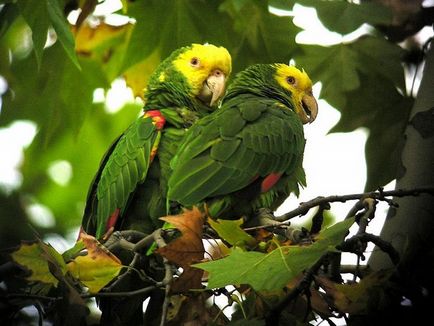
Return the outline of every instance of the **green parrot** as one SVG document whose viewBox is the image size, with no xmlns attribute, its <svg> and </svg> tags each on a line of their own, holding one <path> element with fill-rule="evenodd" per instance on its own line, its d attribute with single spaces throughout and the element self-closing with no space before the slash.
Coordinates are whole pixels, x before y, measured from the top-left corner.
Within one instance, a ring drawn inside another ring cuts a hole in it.
<svg viewBox="0 0 434 326">
<path fill-rule="evenodd" d="M 303 125 L 315 120 L 318 110 L 317 103 L 312 93 L 312 83 L 307 74 L 293 66 L 282 64 L 256 64 L 237 74 L 230 86 L 220 108 L 202 119 L 189 129 L 171 163 L 172 173 L 168 182 L 168 199 L 185 207 L 205 203 L 210 217 L 229 219 L 252 216 L 259 207 L 274 210 L 293 192 L 298 193 L 299 186 L 305 186 L 305 176 L 302 164 L 305 143 Z"/>
<path fill-rule="evenodd" d="M 175 51 L 159 65 L 151 76 L 145 91 L 144 114 L 131 124 L 119 138 L 114 142 L 105 155 L 89 190 L 82 223 L 82 230 L 101 239 L 110 230 L 131 229 L 149 233 L 162 223 L 157 218 L 167 214 L 166 207 L 167 180 L 169 173 L 169 163 L 186 131 L 197 119 L 211 112 L 224 93 L 226 81 L 231 71 L 231 56 L 224 47 L 218 47 L 211 44 L 193 44 Z"/>
<path fill-rule="evenodd" d="M 198 119 L 212 112 L 225 92 L 225 84 L 231 72 L 231 56 L 225 48 L 207 44 L 193 44 L 174 51 L 171 55 L 160 64 L 151 76 L 145 91 L 144 113 L 136 120 L 116 139 L 103 158 L 99 169 L 89 189 L 82 224 L 82 231 L 105 240 L 113 230 L 134 230 L 149 234 L 164 223 L 157 218 L 167 215 L 166 198 L 170 161 L 175 153 L 187 129 Z M 150 293 L 131 297 L 105 298 L 98 299 L 99 308 L 102 312 L 100 323 L 104 325 L 124 325 L 153 324 L 159 321 L 164 293 L 162 289 L 156 289 Z M 154 284 L 141 278 L 135 273 L 124 273 L 121 278 L 111 285 L 111 292 L 133 291 Z M 164 276 L 157 257 L 142 255 L 135 264 L 135 268 L 144 271 L 151 279 L 160 280 Z M 132 253 L 114 249 L 114 253 L 121 259 L 123 264 L 128 265 L 133 257 Z M 145 315 L 142 308 L 143 301 L 150 296 L 150 300 Z"/>
</svg>

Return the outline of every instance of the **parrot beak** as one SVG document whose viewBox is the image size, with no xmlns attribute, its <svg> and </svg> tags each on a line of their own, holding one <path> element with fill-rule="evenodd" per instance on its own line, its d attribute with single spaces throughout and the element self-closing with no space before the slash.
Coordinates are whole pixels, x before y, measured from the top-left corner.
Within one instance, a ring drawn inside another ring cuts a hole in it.
<svg viewBox="0 0 434 326">
<path fill-rule="evenodd" d="M 299 114 L 303 123 L 304 124 L 313 122 L 316 119 L 318 111 L 318 106 L 317 102 L 312 93 L 313 92 L 310 92 L 305 94 L 302 98 L 301 103 L 302 109 L 300 113 Z"/>
<path fill-rule="evenodd" d="M 221 70 L 217 69 L 210 74 L 204 83 L 201 91 L 199 95 L 200 99 L 209 104 L 209 106 L 213 106 L 222 96 L 224 94 L 225 88 L 226 76 Z"/>
</svg>

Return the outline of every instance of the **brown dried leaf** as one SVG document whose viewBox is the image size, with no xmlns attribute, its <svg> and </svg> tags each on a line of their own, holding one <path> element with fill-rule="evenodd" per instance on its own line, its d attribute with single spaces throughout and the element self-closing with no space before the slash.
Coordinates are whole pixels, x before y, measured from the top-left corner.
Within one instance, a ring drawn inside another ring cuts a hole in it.
<svg viewBox="0 0 434 326">
<path fill-rule="evenodd" d="M 201 287 L 202 270 L 191 267 L 191 264 L 196 263 L 202 260 L 204 255 L 204 250 L 202 238 L 204 219 L 204 214 L 195 206 L 192 210 L 185 210 L 182 214 L 163 217 L 161 219 L 171 224 L 181 231 L 182 235 L 168 244 L 167 246 L 157 249 L 158 253 L 166 258 L 171 262 L 183 268 L 183 272 L 179 278 L 172 284 L 172 292 L 182 292 L 189 289 Z"/>
<path fill-rule="evenodd" d="M 311 291 L 311 295 L 310 300 L 311 306 L 315 312 L 319 313 L 322 316 L 332 317 L 333 315 L 330 308 L 328 303 L 324 297 L 323 298 L 323 293 L 322 293 L 317 290 L 313 288 L 309 291 Z"/>
<path fill-rule="evenodd" d="M 346 295 L 337 288 L 338 284 L 332 281 L 325 277 L 321 276 L 316 276 L 315 278 L 317 282 L 326 293 L 329 296 L 333 299 L 334 304 L 338 310 L 343 311 L 341 312 L 346 312 L 351 303 L 350 299 L 346 297 Z"/>
<path fill-rule="evenodd" d="M 382 285 L 386 282 L 391 274 L 391 271 L 381 271 L 372 273 L 362 279 L 359 283 L 347 284 L 341 284 L 335 283 L 324 277 L 316 276 L 316 280 L 324 290 L 328 296 L 330 296 L 333 301 L 334 305 L 340 312 L 358 314 L 366 313 L 368 309 L 368 305 L 373 304 L 370 301 L 373 293 L 380 290 Z"/>
<path fill-rule="evenodd" d="M 222 315 L 220 308 L 214 304 L 210 307 L 207 303 L 207 299 L 209 298 L 209 294 L 203 292 L 196 295 L 186 296 L 181 295 L 171 296 L 171 306 L 177 307 L 173 309 L 169 309 L 168 314 L 168 319 L 167 326 L 183 325 L 187 326 L 214 325 L 227 325 L 229 321 L 227 319 L 223 313 Z"/>
</svg>

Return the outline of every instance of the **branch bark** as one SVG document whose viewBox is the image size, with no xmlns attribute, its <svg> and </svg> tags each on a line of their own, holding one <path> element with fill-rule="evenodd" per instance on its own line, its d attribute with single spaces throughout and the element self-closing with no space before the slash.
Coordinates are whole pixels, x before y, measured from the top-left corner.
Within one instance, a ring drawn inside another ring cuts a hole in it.
<svg viewBox="0 0 434 326">
<path fill-rule="evenodd" d="M 312 208 L 320 205 L 325 203 L 340 202 L 345 202 L 351 200 L 356 200 L 366 198 L 370 198 L 385 201 L 389 203 L 393 203 L 385 197 L 393 196 L 398 197 L 413 196 L 417 196 L 423 193 L 427 193 L 428 198 L 432 199 L 432 195 L 434 195 L 434 183 L 432 183 L 430 187 L 421 187 L 417 188 L 415 187 L 407 189 L 398 189 L 391 191 L 379 191 L 363 193 L 344 195 L 335 195 L 324 197 L 318 197 L 306 202 L 300 204 L 299 207 L 291 211 L 280 216 L 277 216 L 273 219 L 276 221 L 283 222 L 300 215 L 304 215 Z"/>
</svg>

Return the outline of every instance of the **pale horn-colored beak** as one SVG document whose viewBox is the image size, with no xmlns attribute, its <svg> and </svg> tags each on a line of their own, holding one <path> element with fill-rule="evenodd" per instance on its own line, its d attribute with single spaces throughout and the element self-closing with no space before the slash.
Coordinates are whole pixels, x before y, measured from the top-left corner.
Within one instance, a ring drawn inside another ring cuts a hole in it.
<svg viewBox="0 0 434 326">
<path fill-rule="evenodd" d="M 318 106 L 317 102 L 315 98 L 312 94 L 305 94 L 302 99 L 301 101 L 302 111 L 300 114 L 303 124 L 309 123 L 313 122 L 316 118 L 318 113 Z"/>
<path fill-rule="evenodd" d="M 217 69 L 210 74 L 204 83 L 201 93 L 200 92 L 199 97 L 206 102 L 209 102 L 209 106 L 213 106 L 223 95 L 225 90 L 226 76 L 221 70 Z"/>
</svg>

